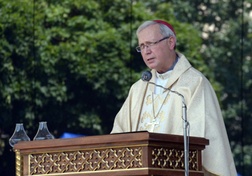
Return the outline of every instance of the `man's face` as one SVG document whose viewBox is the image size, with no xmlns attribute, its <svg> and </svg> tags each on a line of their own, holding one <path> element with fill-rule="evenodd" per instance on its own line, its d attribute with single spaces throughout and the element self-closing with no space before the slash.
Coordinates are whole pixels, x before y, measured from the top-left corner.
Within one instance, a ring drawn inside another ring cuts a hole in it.
<svg viewBox="0 0 252 176">
<path fill-rule="evenodd" d="M 168 70 L 170 66 L 169 59 L 171 50 L 170 49 L 169 42 L 170 38 L 164 40 L 158 43 L 154 44 L 152 43 L 158 41 L 168 36 L 163 36 L 160 32 L 159 26 L 160 25 L 157 24 L 149 26 L 138 33 L 138 40 L 139 46 L 141 46 L 145 45 L 145 47 L 141 50 L 141 54 L 145 63 L 150 69 L 154 69 L 158 71 L 159 73 L 163 73 L 167 71 Z M 151 44 L 150 45 L 150 46 L 147 45 Z"/>
</svg>

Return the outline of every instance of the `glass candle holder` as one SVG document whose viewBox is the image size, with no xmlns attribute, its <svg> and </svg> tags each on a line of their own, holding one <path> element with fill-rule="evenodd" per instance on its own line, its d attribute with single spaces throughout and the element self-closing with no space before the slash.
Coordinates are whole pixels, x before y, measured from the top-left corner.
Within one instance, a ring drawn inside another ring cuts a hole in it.
<svg viewBox="0 0 252 176">
<path fill-rule="evenodd" d="M 30 141 L 30 139 L 28 135 L 27 135 L 23 125 L 22 123 L 17 123 L 15 127 L 14 133 L 13 134 L 9 140 L 9 143 L 12 148 L 16 143 L 18 143 L 20 141 Z"/>
<path fill-rule="evenodd" d="M 54 139 L 54 137 L 49 131 L 47 126 L 47 122 L 39 122 L 39 125 L 38 130 L 33 140 L 41 140 Z"/>
</svg>

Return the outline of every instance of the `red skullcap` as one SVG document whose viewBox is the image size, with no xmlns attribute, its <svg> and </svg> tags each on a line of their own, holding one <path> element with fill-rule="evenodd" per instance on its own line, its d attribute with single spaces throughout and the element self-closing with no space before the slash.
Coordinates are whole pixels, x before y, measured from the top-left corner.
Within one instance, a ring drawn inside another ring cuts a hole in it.
<svg viewBox="0 0 252 176">
<path fill-rule="evenodd" d="M 166 26 L 171 30 L 173 31 L 174 35 L 176 35 L 176 34 L 172 25 L 165 21 L 161 20 L 153 20 L 156 22 L 162 24 Z"/>
</svg>

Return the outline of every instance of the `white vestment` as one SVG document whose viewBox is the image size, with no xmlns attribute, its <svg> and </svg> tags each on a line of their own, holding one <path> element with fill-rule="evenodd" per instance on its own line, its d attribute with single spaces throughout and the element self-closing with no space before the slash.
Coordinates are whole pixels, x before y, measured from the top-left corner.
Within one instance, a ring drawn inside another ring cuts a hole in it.
<svg viewBox="0 0 252 176">
<path fill-rule="evenodd" d="M 165 87 L 178 92 L 184 96 L 187 107 L 187 119 L 190 124 L 190 136 L 203 137 L 209 140 L 209 144 L 203 151 L 202 160 L 203 167 L 211 174 L 223 176 L 235 176 L 237 175 L 224 123 L 218 101 L 215 93 L 209 81 L 200 72 L 193 68 L 184 55 L 178 53 L 179 57 L 178 61 L 173 69 L 170 73 Z M 158 95 L 153 94 L 156 86 L 140 80 L 132 85 L 127 98 L 122 107 L 116 116 L 111 133 L 131 132 L 135 131 L 146 130 L 152 132 L 183 135 L 182 106 L 182 100 L 180 96 L 171 92 L 164 92 L 162 98 Z M 152 70 L 153 77 L 151 78 L 150 82 L 156 82 L 156 71 Z M 155 104 L 155 99 L 160 99 L 156 106 Z"/>
</svg>

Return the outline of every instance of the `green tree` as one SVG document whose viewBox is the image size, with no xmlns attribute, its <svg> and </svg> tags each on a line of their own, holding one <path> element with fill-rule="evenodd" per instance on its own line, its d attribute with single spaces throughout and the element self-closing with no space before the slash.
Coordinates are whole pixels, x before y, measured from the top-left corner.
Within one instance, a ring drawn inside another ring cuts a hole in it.
<svg viewBox="0 0 252 176">
<path fill-rule="evenodd" d="M 239 10 L 232 19 L 228 17 L 232 10 L 241 8 L 241 4 L 233 2 L 231 11 L 223 11 L 222 4 L 198 1 L 188 2 L 181 1 L 97 0 L 86 1 L 82 0 L 32 0 L 12 1 L 0 0 L 0 99 L 0 132 L 1 136 L 11 135 L 17 122 L 23 122 L 31 139 L 35 135 L 39 121 L 47 121 L 50 130 L 57 138 L 65 131 L 89 135 L 109 133 L 115 116 L 127 95 L 130 85 L 139 78 L 142 71 L 146 69 L 140 55 L 134 49 L 137 44 L 135 33 L 137 26 L 145 20 L 160 18 L 171 21 L 177 31 L 178 43 L 177 48 L 186 55 L 194 66 L 207 75 L 218 94 L 223 108 L 226 122 L 234 151 L 238 158 L 241 151 L 236 143 L 241 132 L 240 125 L 235 125 L 241 119 L 240 113 L 244 112 L 244 116 L 251 115 L 249 111 L 239 111 L 241 106 L 245 109 L 251 104 L 251 100 L 240 101 L 240 89 L 232 86 L 233 77 L 235 83 L 240 83 L 240 77 L 248 81 L 244 88 L 244 97 L 250 96 L 250 89 L 251 85 L 249 69 L 251 64 L 249 60 L 250 42 L 244 42 L 244 65 L 240 63 L 238 59 L 240 55 L 236 52 L 228 53 L 239 47 L 240 35 L 235 35 L 239 28 L 239 23 L 235 23 L 240 16 Z M 6 137 L 0 141 L 1 146 L 6 146 L 0 149 L 0 168 L 8 168 L 7 176 L 14 164 L 13 153 L 9 152 L 8 141 Z M 251 32 L 247 32 L 250 25 L 246 16 L 244 26 L 244 35 L 251 38 Z M 205 31 L 205 25 L 211 25 L 217 23 L 216 31 Z M 228 10 L 229 2 L 225 1 L 223 7 Z M 204 31 L 208 37 L 203 37 L 200 31 Z M 245 71 L 240 75 L 240 66 Z M 12 157 L 10 161 L 6 160 L 11 153 Z M 244 10 L 249 13 L 250 6 Z M 229 95 L 233 95 L 237 99 L 232 99 Z M 218 21 L 218 16 L 225 17 Z M 249 150 L 247 143 L 244 147 Z M 247 135 L 245 139 L 252 139 Z M 231 50 L 228 46 L 233 46 Z M 7 164 L 12 162 L 12 166 Z"/>
<path fill-rule="evenodd" d="M 1 67 L 0 71 L 1 121 L 0 128 L 1 134 L 11 135 L 17 122 L 23 122 L 31 139 L 35 135 L 39 121 L 47 121 L 49 127 L 55 136 L 59 137 L 63 132 L 67 131 L 89 135 L 109 133 L 111 129 L 114 117 L 121 105 L 128 91 L 130 84 L 138 75 L 132 68 L 131 45 L 133 20 L 131 2 L 127 1 L 113 0 L 109 5 L 108 1 L 92 0 L 94 1 L 73 0 L 48 1 L 42 0 L 34 1 L 30 0 L 16 1 L 10 1 L 0 0 L 0 7 L 1 41 L 0 45 Z M 1 144 L 5 149 L 0 162 L 2 167 L 7 169 L 0 174 L 12 175 L 11 171 L 14 172 L 14 154 L 9 152 L 9 147 L 7 138 Z M 136 14 L 138 19 L 142 22 L 143 14 Z M 11 161 L 7 160 L 11 154 Z"/>
</svg>

